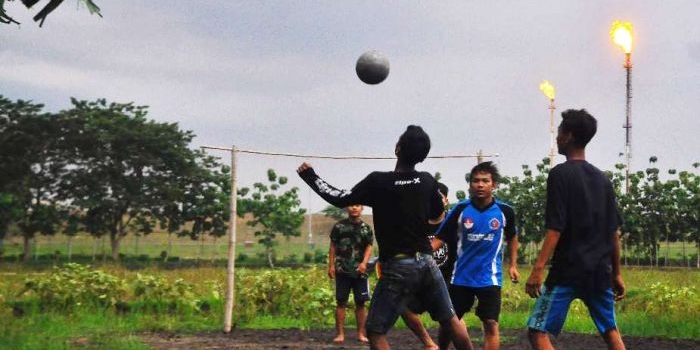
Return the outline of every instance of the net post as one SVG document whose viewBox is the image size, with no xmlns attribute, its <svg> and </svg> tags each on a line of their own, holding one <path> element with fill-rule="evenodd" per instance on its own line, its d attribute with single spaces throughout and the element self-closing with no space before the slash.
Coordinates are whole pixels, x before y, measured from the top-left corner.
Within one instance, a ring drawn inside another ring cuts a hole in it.
<svg viewBox="0 0 700 350">
<path fill-rule="evenodd" d="M 232 328 L 232 319 L 233 309 L 235 305 L 235 262 L 236 240 L 237 187 L 236 184 L 236 172 L 237 168 L 236 161 L 236 147 L 233 145 L 230 151 L 231 155 L 231 184 L 230 207 L 229 233 L 228 252 L 227 279 L 227 286 L 225 304 L 224 327 L 224 332 L 229 333 Z"/>
</svg>

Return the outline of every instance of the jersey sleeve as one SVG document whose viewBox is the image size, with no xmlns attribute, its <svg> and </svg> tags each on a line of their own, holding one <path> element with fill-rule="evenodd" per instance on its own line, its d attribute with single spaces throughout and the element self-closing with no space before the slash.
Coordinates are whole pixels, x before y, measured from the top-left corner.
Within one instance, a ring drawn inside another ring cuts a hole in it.
<svg viewBox="0 0 700 350">
<path fill-rule="evenodd" d="M 346 207 L 353 204 L 359 204 L 372 206 L 370 199 L 372 178 L 372 174 L 369 175 L 350 190 L 339 189 L 329 184 L 318 176 L 312 168 L 309 168 L 299 174 L 303 181 L 307 183 L 316 193 L 329 203 L 337 207 Z"/>
<path fill-rule="evenodd" d="M 501 203 L 499 206 L 505 217 L 506 224 L 504 228 L 504 234 L 506 241 L 510 241 L 517 233 L 517 226 L 515 222 L 515 213 L 512 207 L 506 204 Z"/>
<path fill-rule="evenodd" d="M 548 229 L 552 229 L 561 232 L 564 230 L 567 220 L 567 215 L 564 180 L 560 171 L 556 168 L 550 171 L 547 181 L 546 199 L 545 218 L 545 227 Z"/>
<path fill-rule="evenodd" d="M 442 215 L 445 209 L 444 206 L 441 193 L 440 194 L 437 181 L 433 181 L 434 187 L 432 190 L 433 194 L 430 200 L 430 218 L 432 219 L 437 218 Z"/>
</svg>

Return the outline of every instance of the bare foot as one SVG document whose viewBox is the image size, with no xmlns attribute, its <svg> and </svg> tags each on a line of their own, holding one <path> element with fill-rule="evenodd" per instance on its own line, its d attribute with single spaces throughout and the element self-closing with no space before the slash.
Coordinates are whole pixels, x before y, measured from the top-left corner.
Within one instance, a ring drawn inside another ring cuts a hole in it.
<svg viewBox="0 0 700 350">
<path fill-rule="evenodd" d="M 344 341 L 344 335 L 337 335 L 333 340 L 334 343 L 343 343 Z"/>
<path fill-rule="evenodd" d="M 369 339 L 366 336 L 362 335 L 358 335 L 358 341 L 364 343 L 369 343 Z"/>
</svg>

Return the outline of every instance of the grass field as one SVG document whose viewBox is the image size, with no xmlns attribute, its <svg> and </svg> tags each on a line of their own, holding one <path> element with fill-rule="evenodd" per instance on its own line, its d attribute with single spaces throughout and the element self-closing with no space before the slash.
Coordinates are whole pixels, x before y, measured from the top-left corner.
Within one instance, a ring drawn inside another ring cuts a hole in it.
<svg viewBox="0 0 700 350">
<path fill-rule="evenodd" d="M 190 333 L 198 331 L 217 331 L 223 328 L 223 298 L 225 294 L 227 238 L 195 240 L 172 237 L 160 231 L 143 237 L 129 236 L 122 242 L 121 252 L 126 257 L 120 264 L 109 260 L 109 241 L 80 235 L 69 242 L 66 237 L 40 237 L 35 240 L 30 264 L 18 263 L 22 242 L 15 237 L 5 241 L 5 259 L 0 265 L 0 349 L 146 349 L 135 334 L 151 331 Z M 258 329 L 277 328 L 331 328 L 333 324 L 333 286 L 326 276 L 325 263 L 294 269 L 245 268 L 243 263 L 236 270 L 236 305 L 233 317 L 237 327 Z M 668 268 L 624 267 L 624 275 L 628 289 L 628 297 L 617 305 L 619 326 L 624 335 L 693 339 L 700 339 L 700 319 L 694 316 L 700 313 L 700 270 L 693 268 Z M 209 308 L 207 312 L 164 308 L 149 309 L 142 307 L 153 302 L 137 297 L 132 290 L 123 297 L 136 307 L 130 313 L 118 313 L 112 308 L 82 306 L 69 311 L 43 310 L 39 307 L 22 310 L 22 315 L 12 306 L 25 299 L 36 301 L 36 296 L 18 294 L 28 278 L 38 279 L 54 277 L 53 265 L 66 263 L 69 251 L 75 257 L 83 257 L 80 262 L 131 285 L 137 280 L 149 282 L 150 298 L 167 298 L 169 293 L 190 301 L 206 302 Z M 299 264 L 305 254 L 318 255 L 323 259 L 328 249 L 328 234 L 335 220 L 315 214 L 310 223 L 305 221 L 300 237 L 278 238 L 277 261 L 284 261 L 290 257 Z M 522 284 L 516 285 L 506 281 L 504 286 L 503 309 L 500 322 L 503 329 L 522 329 L 533 302 L 524 292 Z M 264 250 L 258 243 L 252 229 L 241 219 L 238 223 L 237 256 L 245 255 L 260 264 Z M 594 333 L 594 328 L 582 303 L 574 302 L 565 326 L 565 332 Z M 164 264 L 161 257 L 164 251 L 173 259 L 194 262 L 185 264 Z M 470 328 L 479 328 L 479 320 L 470 313 L 464 320 Z M 672 243 L 669 255 L 679 257 L 683 247 L 678 243 Z M 182 294 L 177 294 L 177 279 L 191 287 Z M 524 280 L 529 273 L 529 266 L 522 265 L 520 270 Z M 436 327 L 435 323 L 424 315 L 423 319 L 428 327 Z M 139 264 L 128 264 L 134 257 L 139 258 Z M 354 324 L 351 311 L 346 324 Z M 685 246 L 687 254 L 693 247 Z M 662 244 L 661 255 L 666 254 Z M 397 327 L 406 327 L 399 321 Z"/>
<path fill-rule="evenodd" d="M 156 264 L 135 270 L 111 263 L 98 265 L 98 270 L 127 282 L 153 275 L 168 281 L 182 280 L 191 285 L 191 298 L 208 302 L 212 308 L 204 312 L 140 309 L 121 314 L 110 308 L 80 307 L 66 311 L 31 309 L 19 317 L 11 305 L 24 297 L 17 296 L 27 278 L 50 278 L 54 273 L 45 267 L 8 263 L 0 265 L 0 319 L 4 320 L 0 332 L 0 349 L 144 349 L 135 334 L 150 331 L 166 331 L 186 334 L 198 331 L 219 331 L 223 325 L 223 300 L 226 270 L 221 267 L 208 267 L 204 264 L 197 268 L 163 268 Z M 332 328 L 333 286 L 325 274 L 325 265 L 300 269 L 237 269 L 236 307 L 234 311 L 234 321 L 239 328 Z M 700 272 L 694 269 L 670 269 L 626 268 L 623 273 L 628 287 L 628 297 L 617 305 L 620 328 L 624 335 L 700 339 L 700 319 L 694 316 L 700 313 L 700 298 L 697 288 L 700 284 Z M 522 329 L 533 301 L 525 295 L 522 284 L 512 284 L 506 281 L 504 286 L 503 309 L 501 324 L 502 329 Z M 582 303 L 577 301 L 573 305 L 565 326 L 565 332 L 594 333 L 594 328 Z M 479 321 L 470 313 L 465 319 L 469 327 L 479 327 Z M 435 323 L 423 316 L 428 327 L 435 327 Z M 530 268 L 522 266 L 521 273 L 526 276 Z M 348 324 L 353 324 L 352 313 L 348 313 Z M 125 299 L 136 298 L 131 292 Z M 82 341 L 90 346 L 79 346 Z M 398 322 L 397 327 L 404 328 L 403 324 Z"/>
</svg>

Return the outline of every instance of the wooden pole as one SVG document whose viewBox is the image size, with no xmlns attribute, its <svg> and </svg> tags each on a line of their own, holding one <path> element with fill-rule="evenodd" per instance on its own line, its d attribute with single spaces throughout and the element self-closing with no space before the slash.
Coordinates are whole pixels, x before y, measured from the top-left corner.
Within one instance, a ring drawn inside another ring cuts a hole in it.
<svg viewBox="0 0 700 350">
<path fill-rule="evenodd" d="M 235 305 L 235 277 L 235 261 L 236 239 L 236 226 L 237 200 L 236 171 L 237 167 L 236 162 L 236 150 L 235 146 L 232 146 L 231 151 L 231 184 L 230 207 L 229 235 L 228 254 L 227 279 L 227 287 L 225 305 L 224 333 L 229 333 L 232 328 L 232 319 L 233 309 Z"/>
</svg>

